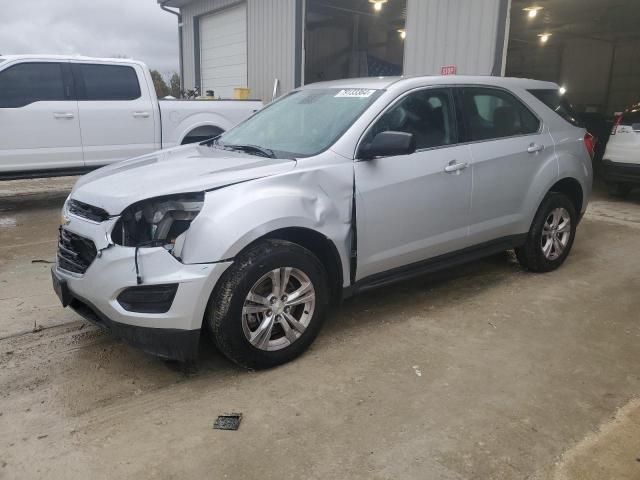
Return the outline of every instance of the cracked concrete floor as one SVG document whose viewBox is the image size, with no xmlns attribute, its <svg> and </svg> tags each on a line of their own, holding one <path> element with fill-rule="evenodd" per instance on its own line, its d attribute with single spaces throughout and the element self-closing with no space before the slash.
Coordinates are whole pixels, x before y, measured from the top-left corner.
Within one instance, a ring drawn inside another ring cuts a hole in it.
<svg viewBox="0 0 640 480">
<path fill-rule="evenodd" d="M 640 193 L 620 202 L 597 193 L 579 230 L 572 254 L 562 268 L 548 275 L 523 273 L 510 255 L 499 255 L 436 275 L 396 285 L 352 299 L 332 314 L 310 351 L 291 364 L 255 374 L 234 368 L 203 341 L 203 354 L 195 371 L 187 373 L 116 341 L 60 307 L 49 286 L 49 263 L 54 257 L 58 210 L 66 193 L 62 187 L 18 200 L 0 194 L 0 454 L 0 478 L 257 478 L 310 478 L 565 479 L 640 478 L 640 407 L 635 399 L 640 392 L 639 350 L 640 320 Z M 242 411 L 243 422 L 237 433 L 211 429 L 217 414 Z M 30 189 L 28 182 L 15 189 Z"/>
</svg>

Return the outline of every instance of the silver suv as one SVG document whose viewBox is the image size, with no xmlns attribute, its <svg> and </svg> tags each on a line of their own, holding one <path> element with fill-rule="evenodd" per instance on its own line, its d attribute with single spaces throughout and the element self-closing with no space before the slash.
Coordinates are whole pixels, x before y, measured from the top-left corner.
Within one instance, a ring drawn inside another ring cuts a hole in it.
<svg viewBox="0 0 640 480">
<path fill-rule="evenodd" d="M 353 294 L 513 248 L 524 269 L 543 273 L 561 266 L 571 249 L 577 225 L 587 205 L 592 183 L 591 137 L 560 107 L 557 84 L 512 78 L 447 76 L 441 77 L 355 79 L 309 85 L 292 92 L 216 139 L 143 156 L 102 168 L 79 179 L 65 204 L 56 265 L 52 271 L 54 287 L 64 305 L 147 351 L 166 358 L 189 360 L 196 355 L 201 329 L 209 332 L 218 348 L 234 362 L 253 369 L 285 363 L 300 354 L 314 341 L 330 306 Z"/>
</svg>

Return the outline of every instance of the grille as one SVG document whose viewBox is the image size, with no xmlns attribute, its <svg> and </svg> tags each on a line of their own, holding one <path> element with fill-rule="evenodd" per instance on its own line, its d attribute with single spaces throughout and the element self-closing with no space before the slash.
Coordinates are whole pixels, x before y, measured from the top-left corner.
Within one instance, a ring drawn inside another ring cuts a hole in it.
<svg viewBox="0 0 640 480">
<path fill-rule="evenodd" d="M 90 220 L 97 222 L 101 222 L 106 220 L 109 218 L 109 214 L 101 208 L 97 207 L 75 200 L 70 200 L 67 208 L 69 212 L 77 216 Z"/>
<path fill-rule="evenodd" d="M 97 254 L 96 247 L 92 241 L 60 227 L 57 257 L 58 263 L 58 267 L 73 273 L 84 274 L 95 258 Z"/>
</svg>

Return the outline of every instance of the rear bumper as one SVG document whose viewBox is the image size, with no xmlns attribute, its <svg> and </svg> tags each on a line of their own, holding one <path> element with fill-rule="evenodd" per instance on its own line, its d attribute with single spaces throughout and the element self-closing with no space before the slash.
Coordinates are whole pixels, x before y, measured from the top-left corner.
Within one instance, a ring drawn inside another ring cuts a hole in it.
<svg viewBox="0 0 640 480">
<path fill-rule="evenodd" d="M 602 161 L 604 177 L 605 181 L 609 183 L 617 183 L 640 184 L 640 164 L 614 162 L 606 159 Z"/>
</svg>

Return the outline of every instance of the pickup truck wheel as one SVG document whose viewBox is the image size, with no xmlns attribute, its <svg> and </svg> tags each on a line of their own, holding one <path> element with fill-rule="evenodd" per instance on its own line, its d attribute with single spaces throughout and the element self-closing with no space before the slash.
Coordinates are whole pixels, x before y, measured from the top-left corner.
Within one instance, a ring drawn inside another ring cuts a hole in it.
<svg viewBox="0 0 640 480">
<path fill-rule="evenodd" d="M 525 244 L 521 247 L 515 249 L 516 255 L 522 267 L 527 270 L 534 272 L 547 272 L 556 269 L 564 262 L 570 251 L 574 240 L 578 217 L 574 204 L 565 194 L 550 192 L 543 200 L 535 216 Z"/>
<path fill-rule="evenodd" d="M 238 257 L 225 273 L 211 296 L 205 317 L 205 321 L 216 345 L 223 354 L 242 367 L 258 369 L 271 367 L 290 361 L 306 350 L 320 331 L 329 303 L 329 293 L 325 268 L 314 254 L 299 245 L 281 240 L 265 240 Z"/>
</svg>

